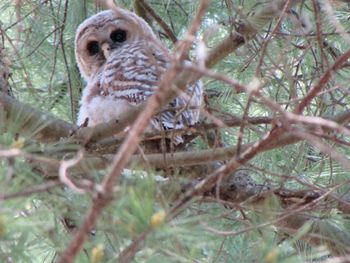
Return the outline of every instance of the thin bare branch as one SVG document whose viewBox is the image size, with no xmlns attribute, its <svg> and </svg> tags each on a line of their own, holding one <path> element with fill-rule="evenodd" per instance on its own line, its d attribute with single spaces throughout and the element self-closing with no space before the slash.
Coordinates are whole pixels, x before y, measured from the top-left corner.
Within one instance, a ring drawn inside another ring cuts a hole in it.
<svg viewBox="0 0 350 263">
<path fill-rule="evenodd" d="M 177 38 L 171 29 L 167 24 L 155 11 L 145 0 L 134 0 L 139 3 L 140 3 L 143 8 L 149 13 L 160 26 L 164 31 L 165 33 L 175 45 L 176 41 L 177 43 Z"/>
<path fill-rule="evenodd" d="M 345 53 L 338 57 L 332 66 L 328 68 L 321 78 L 319 80 L 316 85 L 311 88 L 308 93 L 297 106 L 294 111 L 294 113 L 299 114 L 301 114 L 307 105 L 309 105 L 311 101 L 322 89 L 328 82 L 331 78 L 335 71 L 336 71 L 341 68 L 344 63 L 346 63 L 350 56 L 350 48 L 349 50 L 345 52 Z"/>
<path fill-rule="evenodd" d="M 28 188 L 22 191 L 9 194 L 6 194 L 0 195 L 0 200 L 3 201 L 15 198 L 26 197 L 30 196 L 30 195 L 38 193 L 47 191 L 53 188 L 60 187 L 63 185 L 61 182 L 57 181 L 49 181 L 51 182 L 42 183 L 44 184 L 33 186 L 35 187 Z"/>
</svg>

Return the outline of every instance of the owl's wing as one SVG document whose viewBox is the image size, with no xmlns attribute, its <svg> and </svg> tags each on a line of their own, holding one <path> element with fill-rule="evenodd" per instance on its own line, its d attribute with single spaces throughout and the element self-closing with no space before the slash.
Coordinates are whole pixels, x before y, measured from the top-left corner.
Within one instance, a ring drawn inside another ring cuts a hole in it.
<svg viewBox="0 0 350 263">
<path fill-rule="evenodd" d="M 171 102 L 168 105 L 162 112 L 155 117 L 161 124 L 163 129 L 179 129 L 187 127 L 193 125 L 198 122 L 200 110 L 200 107 L 202 103 L 202 82 L 198 81 L 184 92 L 177 97 Z"/>
<path fill-rule="evenodd" d="M 168 61 L 163 53 L 152 46 L 145 42 L 140 42 L 132 45 L 124 45 L 123 50 L 117 50 L 111 54 L 102 73 L 101 82 L 101 87 L 106 90 L 109 96 L 113 96 L 116 100 L 124 100 L 131 104 L 137 105 L 148 99 L 158 87 L 159 81 L 169 65 Z M 199 81 L 187 89 L 188 90 L 171 101 L 163 111 L 152 119 L 151 124 L 156 130 L 183 128 L 194 124 L 198 121 L 199 113 L 199 108 L 202 102 L 202 83 Z M 114 107 L 119 107 L 118 102 Z"/>
</svg>

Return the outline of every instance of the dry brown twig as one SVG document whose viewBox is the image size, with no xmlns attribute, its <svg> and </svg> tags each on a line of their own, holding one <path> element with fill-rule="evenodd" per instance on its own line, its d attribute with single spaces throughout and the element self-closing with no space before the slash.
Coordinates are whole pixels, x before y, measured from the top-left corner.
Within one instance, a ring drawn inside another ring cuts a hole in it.
<svg viewBox="0 0 350 263">
<path fill-rule="evenodd" d="M 27 189 L 18 192 L 7 194 L 0 195 L 0 201 L 3 201 L 16 198 L 25 197 L 42 192 L 45 192 L 49 190 L 57 187 L 61 187 L 63 185 L 61 182 L 57 181 L 51 181 L 29 188 L 25 188 Z"/>
<path fill-rule="evenodd" d="M 158 15 L 148 3 L 144 0 L 136 0 L 137 2 L 141 4 L 141 5 L 154 19 L 164 31 L 169 38 L 174 44 L 178 41 L 177 38 L 174 33 L 164 20 Z"/>
<path fill-rule="evenodd" d="M 301 114 L 307 105 L 309 105 L 312 99 L 314 99 L 331 78 L 333 73 L 338 69 L 345 63 L 346 63 L 350 56 L 350 49 L 337 58 L 335 62 L 329 67 L 319 80 L 316 85 L 315 85 L 310 89 L 308 93 L 297 106 L 294 111 L 294 113 L 299 114 Z"/>
</svg>

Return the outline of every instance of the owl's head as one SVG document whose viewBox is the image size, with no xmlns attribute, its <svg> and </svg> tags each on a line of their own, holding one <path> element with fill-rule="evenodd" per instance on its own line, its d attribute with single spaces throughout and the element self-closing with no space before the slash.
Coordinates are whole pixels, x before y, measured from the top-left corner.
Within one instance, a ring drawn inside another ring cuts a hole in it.
<svg viewBox="0 0 350 263">
<path fill-rule="evenodd" d="M 78 27 L 75 39 L 75 52 L 76 60 L 82 75 L 86 80 L 88 80 L 96 75 L 108 58 L 110 52 L 121 47 L 121 46 L 135 41 L 156 39 L 156 37 L 148 24 L 134 13 L 118 8 L 118 10 L 111 10 L 103 11 L 87 19 Z"/>
</svg>

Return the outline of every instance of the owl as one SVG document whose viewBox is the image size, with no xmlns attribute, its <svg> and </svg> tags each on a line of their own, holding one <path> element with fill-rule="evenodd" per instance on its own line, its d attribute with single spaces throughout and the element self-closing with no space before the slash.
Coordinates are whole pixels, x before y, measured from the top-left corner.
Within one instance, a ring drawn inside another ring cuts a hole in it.
<svg viewBox="0 0 350 263">
<path fill-rule="evenodd" d="M 145 101 L 157 90 L 160 79 L 170 65 L 170 52 L 160 44 L 151 28 L 142 18 L 131 12 L 118 8 L 116 10 L 103 11 L 87 19 L 78 27 L 75 39 L 75 50 L 76 60 L 81 73 L 87 84 L 83 91 L 78 117 L 78 126 L 86 122 L 91 126 L 117 119 L 137 105 Z M 182 128 L 198 123 L 200 108 L 202 101 L 202 83 L 198 81 L 168 104 L 162 111 L 151 119 L 148 131 L 155 131 Z"/>
</svg>

